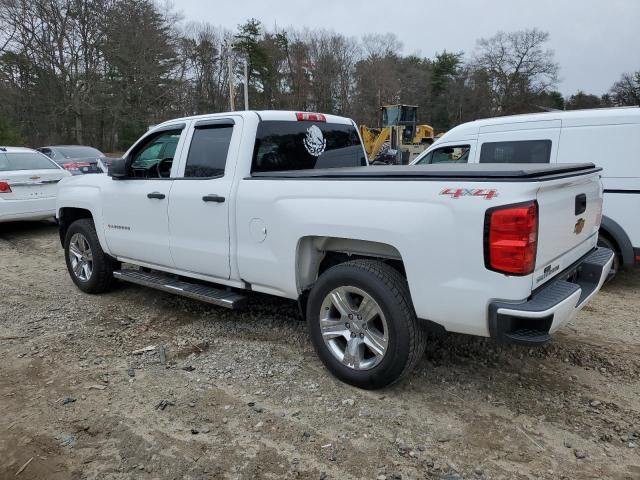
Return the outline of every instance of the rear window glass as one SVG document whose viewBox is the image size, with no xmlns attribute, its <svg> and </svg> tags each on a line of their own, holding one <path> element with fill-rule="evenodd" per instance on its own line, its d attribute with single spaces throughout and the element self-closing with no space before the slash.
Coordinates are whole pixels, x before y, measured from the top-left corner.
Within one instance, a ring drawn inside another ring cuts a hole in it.
<svg viewBox="0 0 640 480">
<path fill-rule="evenodd" d="M 482 144 L 479 163 L 549 163 L 552 143 L 550 140 L 528 140 L 526 141 L 490 142 Z"/>
<path fill-rule="evenodd" d="M 58 167 L 54 164 L 45 156 L 39 153 L 26 152 L 24 153 L 0 153 L 0 171 L 34 170 L 51 169 L 58 169 Z"/>
<path fill-rule="evenodd" d="M 104 156 L 102 152 L 92 147 L 80 146 L 69 146 L 67 147 L 56 147 L 55 150 L 59 153 L 65 158 L 70 159 L 84 158 L 91 157 L 100 157 Z"/>
<path fill-rule="evenodd" d="M 266 172 L 292 170 L 319 169 L 341 167 L 365 166 L 367 163 L 357 130 L 352 125 L 306 121 L 264 121 L 259 124 L 252 162 L 252 172 Z"/>
</svg>

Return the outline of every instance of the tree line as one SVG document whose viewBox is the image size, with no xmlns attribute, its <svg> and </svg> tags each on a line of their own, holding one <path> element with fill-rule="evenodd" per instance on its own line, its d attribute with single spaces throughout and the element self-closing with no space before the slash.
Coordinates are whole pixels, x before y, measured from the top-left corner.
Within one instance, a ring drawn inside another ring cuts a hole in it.
<svg viewBox="0 0 640 480">
<path fill-rule="evenodd" d="M 402 103 L 420 105 L 419 120 L 433 125 L 437 132 L 477 118 L 555 109 L 570 109 L 640 104 L 640 72 L 624 73 L 605 95 L 598 96 L 580 91 L 566 99 L 557 90 L 559 66 L 548 46 L 549 34 L 537 29 L 500 33 L 478 41 L 474 52 L 442 52 L 432 58 L 402 54 L 403 46 L 394 34 L 371 34 L 358 39 L 327 30 L 295 29 L 267 29 L 254 18 L 232 30 L 205 23 L 185 22 L 173 9 L 150 0 L 0 0 L 0 144 L 24 144 L 34 146 L 63 143 L 91 144 L 107 151 L 125 150 L 149 126 L 173 117 L 229 110 L 231 90 L 237 107 L 243 108 L 244 61 L 247 65 L 247 83 L 251 109 L 283 109 L 317 111 L 353 117 L 359 123 L 377 125 L 380 104 Z"/>
</svg>

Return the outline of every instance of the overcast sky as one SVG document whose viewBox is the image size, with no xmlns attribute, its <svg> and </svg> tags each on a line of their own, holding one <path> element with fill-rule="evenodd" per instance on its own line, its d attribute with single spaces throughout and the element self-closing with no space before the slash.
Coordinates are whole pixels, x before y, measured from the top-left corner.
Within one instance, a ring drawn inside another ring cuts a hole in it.
<svg viewBox="0 0 640 480">
<path fill-rule="evenodd" d="M 640 70 L 640 0 L 421 0 L 417 1 L 387 0 L 313 0 L 174 0 L 175 9 L 183 12 L 186 21 L 204 21 L 230 29 L 252 17 L 258 18 L 266 27 L 321 28 L 357 37 L 370 33 L 395 33 L 404 44 L 404 53 L 416 53 L 430 58 L 442 50 L 472 52 L 478 38 L 491 36 L 500 30 L 510 31 L 536 27 L 550 33 L 549 47 L 555 51 L 555 57 L 560 66 L 559 90 L 566 96 L 580 89 L 598 95 L 605 93 L 621 73 Z"/>
</svg>

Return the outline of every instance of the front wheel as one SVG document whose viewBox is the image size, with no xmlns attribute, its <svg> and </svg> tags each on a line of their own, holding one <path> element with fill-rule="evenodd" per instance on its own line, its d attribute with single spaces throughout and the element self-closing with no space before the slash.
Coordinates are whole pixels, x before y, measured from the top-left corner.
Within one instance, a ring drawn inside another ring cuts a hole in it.
<svg viewBox="0 0 640 480">
<path fill-rule="evenodd" d="M 79 289 L 87 293 L 101 293 L 109 290 L 115 281 L 113 276 L 114 264 L 112 259 L 104 253 L 100 244 L 93 221 L 89 219 L 80 219 L 71 224 L 66 232 L 64 246 L 67 268 L 73 281 Z"/>
<path fill-rule="evenodd" d="M 322 274 L 310 292 L 307 307 L 307 320 L 313 344 L 322 362 L 335 376 L 349 384 L 366 389 L 382 388 L 397 381 L 409 372 L 421 358 L 425 348 L 426 336 L 415 315 L 406 281 L 398 271 L 383 262 L 371 260 L 355 260 L 332 267 Z"/>
</svg>

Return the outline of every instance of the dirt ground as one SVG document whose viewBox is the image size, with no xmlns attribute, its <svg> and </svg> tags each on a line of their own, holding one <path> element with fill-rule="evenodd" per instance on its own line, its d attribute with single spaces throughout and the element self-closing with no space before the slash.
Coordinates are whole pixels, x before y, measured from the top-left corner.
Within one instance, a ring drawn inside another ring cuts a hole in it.
<svg viewBox="0 0 640 480">
<path fill-rule="evenodd" d="M 123 285 L 106 295 L 89 296 L 76 289 L 67 275 L 55 225 L 45 224 L 0 224 L 0 479 L 203 479 L 232 478 L 449 479 L 640 479 L 640 272 L 623 274 L 608 286 L 549 345 L 536 349 L 497 345 L 492 340 L 455 335 L 431 340 L 423 360 L 409 378 L 386 390 L 371 392 L 354 389 L 333 379 L 316 358 L 293 303 L 256 295 L 246 311 L 232 312 L 133 285 Z M 155 350 L 133 355 L 133 351 L 155 345 Z"/>
</svg>

